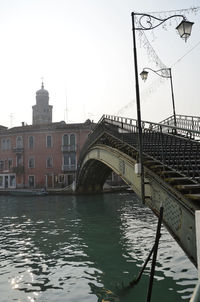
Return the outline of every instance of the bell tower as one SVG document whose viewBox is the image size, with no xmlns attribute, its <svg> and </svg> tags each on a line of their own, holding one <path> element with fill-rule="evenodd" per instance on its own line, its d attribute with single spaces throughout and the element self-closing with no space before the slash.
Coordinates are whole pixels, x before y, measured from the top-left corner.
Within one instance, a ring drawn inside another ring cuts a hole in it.
<svg viewBox="0 0 200 302">
<path fill-rule="evenodd" d="M 33 105 L 32 108 L 32 123 L 33 125 L 40 124 L 47 124 L 52 123 L 52 110 L 53 106 L 51 105 L 49 105 L 49 93 L 48 91 L 44 89 L 44 85 L 42 81 L 41 89 L 37 91 L 36 92 L 36 105 Z"/>
</svg>

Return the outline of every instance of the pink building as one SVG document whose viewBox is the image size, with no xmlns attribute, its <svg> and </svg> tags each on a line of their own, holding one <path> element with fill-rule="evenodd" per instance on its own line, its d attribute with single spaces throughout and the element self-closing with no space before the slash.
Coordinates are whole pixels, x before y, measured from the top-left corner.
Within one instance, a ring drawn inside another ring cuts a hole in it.
<svg viewBox="0 0 200 302">
<path fill-rule="evenodd" d="M 52 107 L 49 103 L 49 94 L 42 83 L 41 89 L 36 92 L 36 103 L 33 107 L 32 125 L 25 125 L 23 122 L 21 127 L 8 128 L 0 126 L 0 189 L 29 188 L 55 188 L 64 187 L 72 183 L 76 177 L 77 163 L 81 149 L 90 132 L 94 125 L 89 119 L 85 123 L 67 124 L 64 121 L 60 122 L 52 123 Z"/>
</svg>

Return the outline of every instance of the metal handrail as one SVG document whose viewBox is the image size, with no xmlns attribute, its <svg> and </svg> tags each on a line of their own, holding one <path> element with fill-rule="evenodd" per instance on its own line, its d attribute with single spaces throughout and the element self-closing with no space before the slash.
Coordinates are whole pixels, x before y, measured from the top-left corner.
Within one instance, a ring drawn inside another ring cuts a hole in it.
<svg viewBox="0 0 200 302">
<path fill-rule="evenodd" d="M 199 122 L 199 126 L 195 126 L 195 123 L 193 127 L 183 127 L 182 125 L 178 125 L 179 123 L 178 121 L 176 126 L 165 123 L 157 123 L 143 120 L 142 123 L 142 127 L 145 128 L 149 127 L 150 129 L 158 131 L 160 128 L 161 126 L 163 132 L 173 132 L 190 138 L 197 139 L 200 137 L 200 124 Z M 101 121 L 103 117 L 106 118 L 107 118 L 113 121 L 117 122 L 117 121 L 122 123 L 125 124 L 133 125 L 133 124 L 137 125 L 137 120 L 135 119 L 121 117 L 109 115 L 102 115 L 104 116 L 99 120 Z"/>
<path fill-rule="evenodd" d="M 191 129 L 180 127 L 179 126 L 175 127 L 174 125 L 170 125 L 166 123 L 162 122 L 158 123 L 142 120 L 142 124 L 143 128 L 146 127 L 146 123 L 148 125 L 152 125 L 153 129 L 155 129 L 155 126 L 160 127 L 160 126 L 164 129 L 173 130 L 177 130 L 178 134 L 180 132 L 184 132 L 188 133 L 195 134 L 195 136 L 198 136 L 198 133 L 200 136 L 200 128 L 199 130 Z M 122 117 L 110 115 L 103 115 L 99 122 L 106 118 L 107 119 L 117 122 L 121 122 L 121 123 L 133 125 L 133 124 L 137 125 L 137 120 L 135 119 Z M 192 134 L 191 137 L 193 136 Z M 200 123 L 200 120 L 199 121 Z"/>
<path fill-rule="evenodd" d="M 191 130 L 200 131 L 200 117 L 196 116 L 178 115 L 176 115 L 176 123 L 179 128 L 183 128 Z M 166 119 L 160 122 L 160 123 L 164 124 L 173 125 L 174 123 L 174 118 L 175 117 L 171 116 Z"/>
<path fill-rule="evenodd" d="M 199 131 L 187 129 L 159 123 L 155 123 L 147 121 L 142 121 L 143 149 L 144 155 L 145 155 L 158 161 L 162 165 L 180 173 L 181 175 L 189 177 L 196 182 L 200 182 L 200 143 L 197 139 L 200 135 Z M 93 131 L 89 136 L 81 152 L 78 166 L 80 167 L 83 159 L 89 148 L 97 142 L 104 143 L 103 138 L 105 139 L 105 133 L 106 133 L 114 137 L 122 143 L 127 144 L 128 135 L 131 140 L 131 146 L 138 152 L 138 135 L 137 120 L 135 119 L 121 117 L 109 115 L 103 115 Z M 198 176 L 199 180 L 195 180 Z M 180 159 L 180 153 L 182 157 Z"/>
</svg>

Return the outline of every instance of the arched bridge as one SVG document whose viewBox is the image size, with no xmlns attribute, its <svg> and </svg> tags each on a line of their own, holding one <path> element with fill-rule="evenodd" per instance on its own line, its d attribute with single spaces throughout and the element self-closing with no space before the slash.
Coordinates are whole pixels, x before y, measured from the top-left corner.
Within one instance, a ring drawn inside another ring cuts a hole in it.
<svg viewBox="0 0 200 302">
<path fill-rule="evenodd" d="M 144 121 L 142 123 L 142 135 L 143 157 L 145 202 L 153 211 L 157 215 L 162 204 L 164 208 L 163 222 L 169 231 L 179 244 L 193 263 L 197 266 L 196 242 L 195 227 L 195 211 L 200 209 L 200 118 L 195 117 L 177 116 L 177 127 L 173 127 L 173 119 L 169 118 L 161 123 L 155 123 Z M 104 115 L 88 138 L 80 156 L 77 180 L 77 190 L 81 192 L 97 192 L 102 190 L 104 183 L 111 171 L 116 172 L 133 190 L 141 198 L 141 175 L 137 172 L 138 152 L 138 134 L 137 121 L 133 119 Z"/>
</svg>

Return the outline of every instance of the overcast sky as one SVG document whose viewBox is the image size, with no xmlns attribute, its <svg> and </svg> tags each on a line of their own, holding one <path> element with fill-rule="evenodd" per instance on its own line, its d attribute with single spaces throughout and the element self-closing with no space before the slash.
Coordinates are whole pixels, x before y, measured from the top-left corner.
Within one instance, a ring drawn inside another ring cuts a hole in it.
<svg viewBox="0 0 200 302">
<path fill-rule="evenodd" d="M 170 0 L 166 1 L 154 0 L 149 1 L 123 0 L 0 0 L 0 84 L 1 107 L 0 114 L 0 124 L 8 127 L 20 125 L 22 121 L 32 124 L 32 107 L 35 103 L 35 93 L 41 86 L 41 78 L 44 77 L 44 87 L 49 91 L 50 103 L 53 107 L 53 121 L 83 122 L 88 118 L 97 121 L 104 114 L 116 114 L 136 118 L 134 75 L 132 40 L 131 12 L 147 12 L 177 10 L 193 7 L 200 7 L 200 0 Z M 200 11 L 196 14 L 191 13 L 186 17 L 195 23 L 192 30 L 192 35 L 186 43 L 178 37 L 175 29 L 176 23 L 167 23 L 167 31 L 161 27 L 146 34 L 152 46 L 164 64 L 168 67 L 172 67 L 174 90 L 177 114 L 195 115 L 200 116 L 199 86 L 200 54 Z M 154 74 L 149 74 L 149 80 L 144 83 L 140 80 L 142 119 L 158 122 L 172 114 L 171 95 L 169 80 L 160 83 Z M 151 51 L 145 48 L 137 35 L 138 63 L 139 72 L 145 67 L 150 67 L 154 69 L 158 67 L 151 56 Z"/>
</svg>

